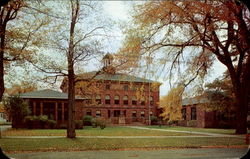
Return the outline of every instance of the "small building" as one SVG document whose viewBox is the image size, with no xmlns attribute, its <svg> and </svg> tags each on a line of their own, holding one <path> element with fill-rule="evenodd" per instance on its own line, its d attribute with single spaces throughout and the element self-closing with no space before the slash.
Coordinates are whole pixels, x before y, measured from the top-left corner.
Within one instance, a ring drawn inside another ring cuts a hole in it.
<svg viewBox="0 0 250 159">
<path fill-rule="evenodd" d="M 48 119 L 56 120 L 57 124 L 57 125 L 66 124 L 67 124 L 68 112 L 68 94 L 52 90 L 46 89 L 45 90 L 41 90 L 29 92 L 21 94 L 20 93 L 20 98 L 24 99 L 29 105 L 31 111 L 31 115 L 36 116 L 44 115 L 48 116 Z M 80 106 L 83 102 L 83 99 L 76 97 L 76 120 L 82 120 L 82 110 Z"/>
<path fill-rule="evenodd" d="M 2 105 L 0 103 L 0 122 L 7 122 L 8 120 L 8 116 Z"/>
<path fill-rule="evenodd" d="M 189 99 L 183 99 L 182 104 L 182 111 L 181 109 L 182 115 L 182 120 L 177 123 L 181 126 L 186 126 L 204 128 L 230 128 L 234 127 L 235 123 L 235 118 L 231 116 L 227 116 L 227 115 L 219 111 L 214 110 L 212 111 L 208 111 L 203 105 L 209 103 L 209 100 L 204 98 L 198 99 L 200 98 L 191 98 Z"/>
</svg>

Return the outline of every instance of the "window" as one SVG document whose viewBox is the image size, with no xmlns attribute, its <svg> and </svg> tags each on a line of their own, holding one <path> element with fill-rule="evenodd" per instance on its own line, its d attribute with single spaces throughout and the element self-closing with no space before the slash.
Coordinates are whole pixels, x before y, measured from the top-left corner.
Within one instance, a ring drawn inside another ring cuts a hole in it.
<svg viewBox="0 0 250 159">
<path fill-rule="evenodd" d="M 114 101 L 115 105 L 119 105 L 120 103 L 120 98 L 117 94 L 114 98 Z"/>
<path fill-rule="evenodd" d="M 105 87 L 106 90 L 110 90 L 110 84 L 107 84 Z"/>
<path fill-rule="evenodd" d="M 92 115 L 91 110 L 87 110 L 86 112 L 86 116 L 87 115 L 91 116 Z"/>
<path fill-rule="evenodd" d="M 132 99 L 132 105 L 137 105 L 137 100 L 135 96 L 133 96 Z"/>
<path fill-rule="evenodd" d="M 182 119 L 185 120 L 186 120 L 186 108 L 182 108 L 181 112 L 182 114 Z"/>
<path fill-rule="evenodd" d="M 150 116 L 153 116 L 153 112 L 151 110 L 150 112 Z"/>
<path fill-rule="evenodd" d="M 120 117 L 121 112 L 119 111 L 121 110 L 114 110 L 114 117 Z"/>
<path fill-rule="evenodd" d="M 143 96 L 141 99 L 141 105 L 145 105 L 145 98 Z"/>
<path fill-rule="evenodd" d="M 98 95 L 97 94 L 96 99 L 97 104 L 101 104 L 101 97 L 102 96 Z"/>
<path fill-rule="evenodd" d="M 91 105 L 92 104 L 92 100 L 90 99 L 86 99 L 85 102 L 87 105 Z"/>
<path fill-rule="evenodd" d="M 191 108 L 191 120 L 196 120 L 197 117 L 196 112 L 196 107 L 192 107 L 194 108 Z"/>
<path fill-rule="evenodd" d="M 136 118 L 137 116 L 137 115 L 136 111 L 132 111 L 132 117 Z"/>
<path fill-rule="evenodd" d="M 128 91 L 128 85 L 124 85 L 124 91 Z"/>
<path fill-rule="evenodd" d="M 124 105 L 128 105 L 128 96 L 124 96 L 123 99 L 123 103 Z"/>
<path fill-rule="evenodd" d="M 99 110 L 97 111 L 96 112 L 96 117 L 101 117 L 101 111 Z"/>
<path fill-rule="evenodd" d="M 106 95 L 105 98 L 105 104 L 110 104 L 110 95 Z"/>
<path fill-rule="evenodd" d="M 143 111 L 141 111 L 141 117 L 145 117 L 145 112 Z"/>
<path fill-rule="evenodd" d="M 153 98 L 154 97 L 150 96 L 150 104 L 152 107 L 154 103 Z"/>
</svg>

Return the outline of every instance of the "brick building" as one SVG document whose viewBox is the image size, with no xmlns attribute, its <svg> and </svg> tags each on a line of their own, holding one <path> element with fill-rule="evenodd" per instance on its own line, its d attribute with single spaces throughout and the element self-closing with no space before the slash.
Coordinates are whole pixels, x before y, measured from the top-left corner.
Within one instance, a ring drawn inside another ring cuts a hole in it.
<svg viewBox="0 0 250 159">
<path fill-rule="evenodd" d="M 116 72 L 115 67 L 113 67 L 113 56 L 110 54 L 106 54 L 103 59 L 103 67 L 100 71 L 81 74 L 76 76 L 76 94 L 82 96 L 84 99 L 83 103 L 79 109 L 80 112 L 75 113 L 81 116 L 89 115 L 95 117 L 101 117 L 108 120 L 113 124 L 147 124 L 151 121 L 149 115 L 159 117 L 160 111 L 158 107 L 159 103 L 159 89 L 160 83 L 146 79 Z M 65 93 L 67 93 L 67 79 L 65 78 L 61 85 L 61 90 Z M 87 89 L 91 89 L 88 92 Z"/>
<path fill-rule="evenodd" d="M 182 102 L 182 111 L 181 109 L 182 115 L 182 120 L 177 123 L 181 126 L 187 126 L 205 128 L 230 128 L 234 127 L 235 123 L 235 118 L 231 117 L 228 114 L 222 113 L 218 111 L 208 111 L 203 105 L 209 103 L 208 99 L 203 99 L 205 98 L 200 99 L 192 98 L 190 99 L 184 99 Z"/>
<path fill-rule="evenodd" d="M 67 119 L 68 113 L 67 109 L 68 105 L 68 94 L 52 90 L 46 89 L 45 90 L 41 90 L 24 93 L 20 94 L 20 98 L 24 99 L 29 105 L 31 111 L 31 115 L 34 116 L 46 115 L 50 119 L 52 119 L 56 121 L 58 126 L 62 124 L 67 124 Z M 76 97 L 76 110 L 80 113 L 76 115 L 76 120 L 81 120 L 82 118 L 81 119 L 82 110 L 78 110 L 80 109 L 83 102 L 83 99 L 79 97 Z"/>
</svg>

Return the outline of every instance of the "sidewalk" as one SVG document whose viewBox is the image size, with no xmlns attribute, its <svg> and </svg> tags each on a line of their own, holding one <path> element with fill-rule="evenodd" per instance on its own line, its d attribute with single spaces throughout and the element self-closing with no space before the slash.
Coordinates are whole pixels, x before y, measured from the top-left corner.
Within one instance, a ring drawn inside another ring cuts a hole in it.
<svg viewBox="0 0 250 159">
<path fill-rule="evenodd" d="M 199 132 L 192 131 L 188 131 L 174 130 L 161 129 L 151 128 L 142 127 L 134 126 L 128 126 L 129 128 L 149 130 L 162 131 L 171 132 L 186 133 L 192 134 L 203 135 L 208 135 L 204 137 L 227 137 L 240 138 L 244 138 L 244 135 L 230 135 L 215 133 Z"/>
<path fill-rule="evenodd" d="M 186 136 L 77 136 L 77 138 L 98 138 L 103 139 L 110 138 L 110 139 L 114 138 L 118 139 L 127 138 L 142 138 L 140 139 L 147 138 L 218 138 L 222 137 L 237 138 L 245 138 L 245 136 L 243 135 L 230 135 L 214 133 L 200 132 L 189 131 L 171 130 L 162 129 L 150 128 L 135 126 L 125 126 L 127 127 L 136 129 L 147 130 L 162 131 L 169 132 L 186 133 L 191 134 L 195 134 L 197 135 L 188 136 L 184 135 Z M 30 138 L 34 139 L 37 138 L 65 138 L 65 136 L 2 136 L 2 138 L 12 138 L 10 139 L 17 138 L 25 138 L 23 139 Z M 12 127 L 10 126 L 0 126 L 1 131 L 4 131 Z"/>
<path fill-rule="evenodd" d="M 132 139 L 140 139 L 157 138 L 212 138 L 229 137 L 233 137 L 231 136 L 200 136 L 196 135 L 194 136 L 75 136 L 78 138 L 94 138 L 107 139 L 105 138 L 112 139 L 125 139 L 123 138 Z M 64 136 L 2 136 L 2 138 L 8 139 L 26 139 L 30 138 L 31 139 L 35 139 L 52 138 L 50 139 L 57 138 L 67 138 Z"/>
</svg>

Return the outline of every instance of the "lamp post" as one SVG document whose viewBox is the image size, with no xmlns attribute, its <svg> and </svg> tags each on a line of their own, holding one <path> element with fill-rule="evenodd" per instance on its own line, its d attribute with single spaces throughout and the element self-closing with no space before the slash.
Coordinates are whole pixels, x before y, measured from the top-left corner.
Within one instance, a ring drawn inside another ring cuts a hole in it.
<svg viewBox="0 0 250 159">
<path fill-rule="evenodd" d="M 150 101 L 151 103 L 150 98 L 150 81 L 149 84 L 149 93 L 148 100 L 149 98 L 148 102 L 149 100 L 148 109 L 148 124 L 150 127 L 151 123 L 150 110 Z"/>
</svg>

